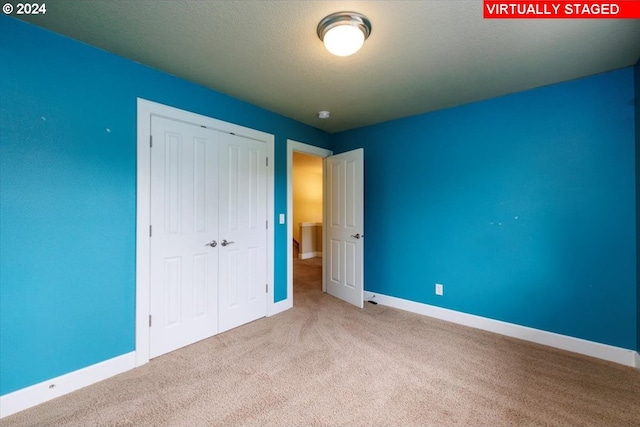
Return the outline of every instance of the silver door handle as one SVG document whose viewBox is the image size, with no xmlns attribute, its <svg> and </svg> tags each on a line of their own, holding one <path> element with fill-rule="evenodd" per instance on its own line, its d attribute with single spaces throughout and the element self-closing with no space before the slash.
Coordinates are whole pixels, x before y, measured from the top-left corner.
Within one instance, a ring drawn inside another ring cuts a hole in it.
<svg viewBox="0 0 640 427">
<path fill-rule="evenodd" d="M 217 246 L 217 242 L 214 240 L 213 240 L 210 242 L 205 244 L 205 246 L 215 247 Z"/>
<path fill-rule="evenodd" d="M 223 239 L 221 243 L 222 246 L 225 247 L 228 245 L 230 245 L 234 243 L 233 241 L 229 241 L 229 242 Z"/>
<path fill-rule="evenodd" d="M 362 235 L 358 233 L 354 235 L 352 235 L 350 236 L 356 239 L 360 239 L 360 238 L 365 236 L 363 235 Z"/>
</svg>

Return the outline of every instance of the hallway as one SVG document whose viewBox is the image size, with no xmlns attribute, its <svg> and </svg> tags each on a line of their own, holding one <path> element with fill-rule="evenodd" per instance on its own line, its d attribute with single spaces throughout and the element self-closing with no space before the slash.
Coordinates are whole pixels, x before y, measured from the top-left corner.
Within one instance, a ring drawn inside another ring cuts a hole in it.
<svg viewBox="0 0 640 427">
<path fill-rule="evenodd" d="M 295 256 L 293 263 L 293 277 L 294 299 L 294 306 L 298 306 L 300 302 L 310 298 L 316 298 L 322 294 L 322 258 L 318 257 L 302 260 Z"/>
</svg>

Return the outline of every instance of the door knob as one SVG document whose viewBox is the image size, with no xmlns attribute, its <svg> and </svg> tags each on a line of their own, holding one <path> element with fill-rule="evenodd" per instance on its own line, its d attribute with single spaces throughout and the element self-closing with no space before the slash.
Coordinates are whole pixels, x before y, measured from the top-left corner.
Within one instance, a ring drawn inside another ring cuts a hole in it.
<svg viewBox="0 0 640 427">
<path fill-rule="evenodd" d="M 233 241 L 229 241 L 229 242 L 223 239 L 221 243 L 222 246 L 225 247 L 228 245 L 230 245 L 234 243 Z"/>
<path fill-rule="evenodd" d="M 217 242 L 214 240 L 213 240 L 210 242 L 205 244 L 205 246 L 217 247 L 215 246 L 217 246 Z"/>
<path fill-rule="evenodd" d="M 356 235 L 352 235 L 350 236 L 356 239 L 361 239 L 359 238 L 363 237 L 365 236 L 358 233 L 354 234 Z"/>
</svg>

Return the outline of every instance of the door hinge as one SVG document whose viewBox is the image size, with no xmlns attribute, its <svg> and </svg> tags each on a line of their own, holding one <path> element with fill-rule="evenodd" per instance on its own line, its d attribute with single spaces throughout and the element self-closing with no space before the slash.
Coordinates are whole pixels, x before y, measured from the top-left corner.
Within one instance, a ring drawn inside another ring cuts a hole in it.
<svg viewBox="0 0 640 427">
<path fill-rule="evenodd" d="M 152 325 L 152 315 L 149 315 L 149 327 L 153 326 Z"/>
<path fill-rule="evenodd" d="M 150 224 L 149 229 L 149 237 L 153 236 L 152 235 L 152 227 Z"/>
<path fill-rule="evenodd" d="M 265 221 L 266 225 L 265 223 L 266 226 L 266 229 L 268 229 L 268 220 Z"/>
<path fill-rule="evenodd" d="M 152 135 L 150 135 L 150 147 L 152 147 Z"/>
<path fill-rule="evenodd" d="M 266 284 L 265 287 L 265 292 L 268 293 L 268 284 Z"/>
<path fill-rule="evenodd" d="M 266 157 L 266 166 L 270 165 L 269 164 L 269 159 L 270 158 Z"/>
</svg>

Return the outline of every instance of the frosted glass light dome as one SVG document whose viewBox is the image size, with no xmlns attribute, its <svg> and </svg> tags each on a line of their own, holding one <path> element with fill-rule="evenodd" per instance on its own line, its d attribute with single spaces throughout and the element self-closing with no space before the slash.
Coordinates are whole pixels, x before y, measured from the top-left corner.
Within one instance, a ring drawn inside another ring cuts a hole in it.
<svg viewBox="0 0 640 427">
<path fill-rule="evenodd" d="M 317 33 L 329 52 L 337 56 L 348 56 L 357 52 L 371 33 L 371 25 L 368 19 L 362 15 L 355 12 L 337 12 L 326 17 L 318 24 Z"/>
<path fill-rule="evenodd" d="M 359 28 L 348 24 L 336 26 L 328 30 L 324 37 L 324 44 L 329 52 L 337 56 L 349 56 L 357 52 L 363 45 L 365 39 L 364 34 Z"/>
</svg>

